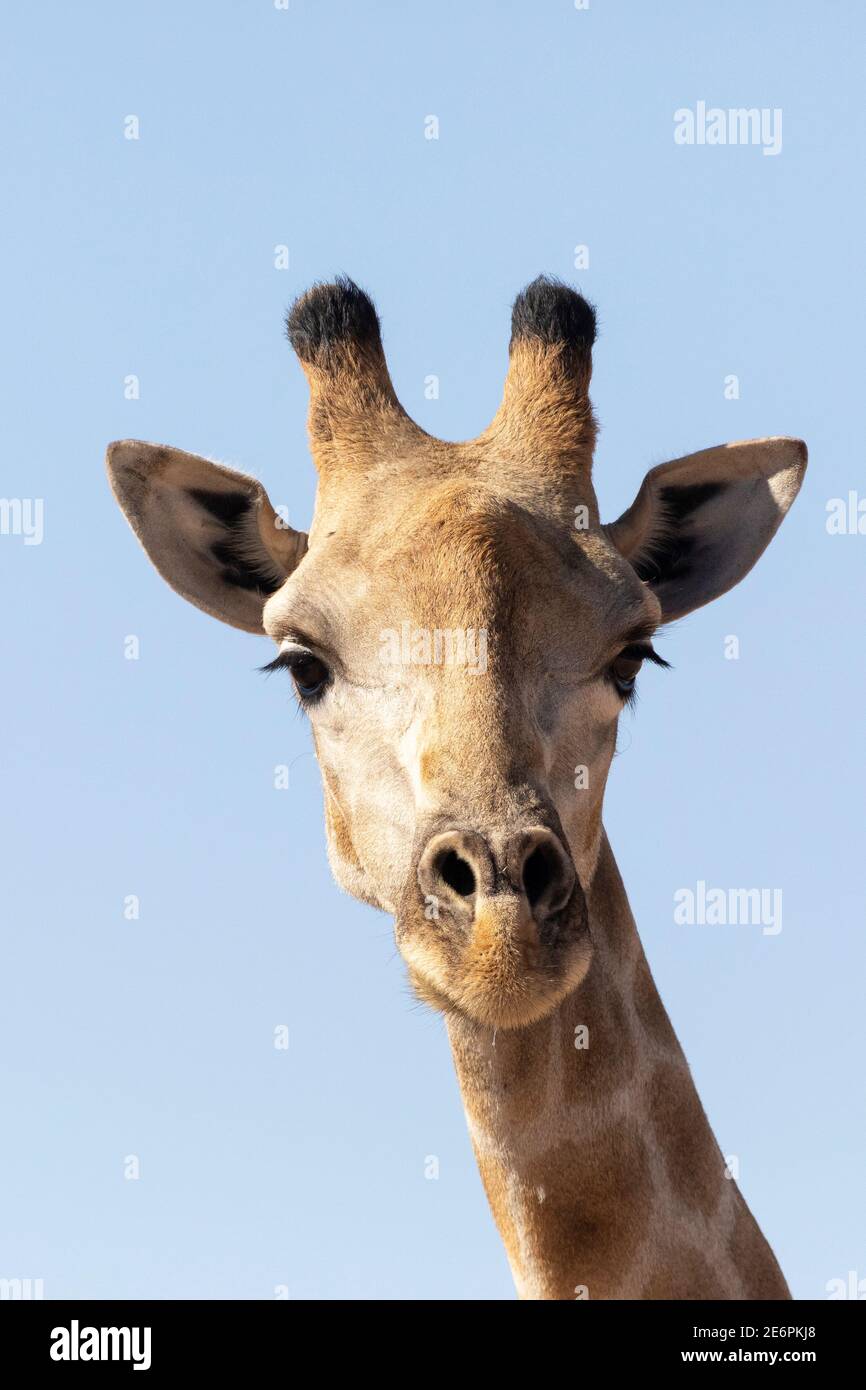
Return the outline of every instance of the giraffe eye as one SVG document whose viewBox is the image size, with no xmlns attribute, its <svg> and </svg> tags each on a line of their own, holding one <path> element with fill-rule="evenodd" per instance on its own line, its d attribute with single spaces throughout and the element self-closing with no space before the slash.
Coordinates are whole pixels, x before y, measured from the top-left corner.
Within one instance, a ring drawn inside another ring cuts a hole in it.
<svg viewBox="0 0 866 1390">
<path fill-rule="evenodd" d="M 288 666 L 299 695 L 305 699 L 313 699 L 321 693 L 328 680 L 329 672 L 325 664 L 310 652 L 289 653 Z"/>
<path fill-rule="evenodd" d="M 608 676 L 623 699 L 629 702 L 634 696 L 637 676 L 644 661 L 649 661 L 663 668 L 668 668 L 669 663 L 659 656 L 649 642 L 632 642 L 622 650 L 608 668 Z"/>
<path fill-rule="evenodd" d="M 635 687 L 637 676 L 641 668 L 644 658 L 643 652 L 639 654 L 632 649 L 627 648 L 614 661 L 610 669 L 614 685 L 622 696 L 626 697 L 632 693 Z"/>
<path fill-rule="evenodd" d="M 297 692 L 302 701 L 308 703 L 319 698 L 330 679 L 330 671 L 326 663 L 309 651 L 299 648 L 281 650 L 276 658 L 262 669 L 263 673 L 270 674 L 278 670 L 288 670 L 291 675 Z"/>
</svg>

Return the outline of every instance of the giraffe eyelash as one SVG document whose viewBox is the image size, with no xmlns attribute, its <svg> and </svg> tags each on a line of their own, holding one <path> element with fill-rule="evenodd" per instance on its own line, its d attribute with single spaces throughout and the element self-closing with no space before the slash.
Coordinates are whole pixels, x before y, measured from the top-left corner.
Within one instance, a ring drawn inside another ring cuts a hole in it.
<svg viewBox="0 0 866 1390">
<path fill-rule="evenodd" d="M 280 651 L 274 659 L 268 663 L 258 668 L 259 673 L 269 676 L 280 670 L 290 670 L 289 658 L 291 654 L 289 651 Z"/>
<path fill-rule="evenodd" d="M 331 682 L 331 669 L 324 660 L 308 649 L 294 644 L 280 651 L 272 661 L 260 668 L 260 672 L 268 676 L 277 671 L 287 670 L 292 678 L 294 692 L 302 708 L 306 708 L 320 699 Z M 304 667 L 312 667 L 316 678 L 304 684 Z"/>
<path fill-rule="evenodd" d="M 648 661 L 664 669 L 672 669 L 671 664 L 657 653 L 650 643 L 632 643 L 624 649 L 619 655 L 643 661 Z"/>
<path fill-rule="evenodd" d="M 637 679 L 640 668 L 627 680 L 618 679 L 615 669 L 616 662 L 624 659 L 628 661 L 640 663 L 648 661 L 664 669 L 671 669 L 669 663 L 657 653 L 650 643 L 645 641 L 633 641 L 623 648 L 608 668 L 607 675 L 624 705 L 633 709 L 638 700 Z"/>
</svg>

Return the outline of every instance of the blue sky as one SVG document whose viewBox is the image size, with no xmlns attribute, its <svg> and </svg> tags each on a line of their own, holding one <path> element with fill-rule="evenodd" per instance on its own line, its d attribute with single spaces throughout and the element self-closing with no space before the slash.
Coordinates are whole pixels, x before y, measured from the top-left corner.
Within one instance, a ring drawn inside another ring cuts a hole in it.
<svg viewBox="0 0 866 1390">
<path fill-rule="evenodd" d="M 297 1298 L 513 1298 L 513 1284 L 476 1175 L 441 1021 L 413 1005 L 387 919 L 339 894 L 326 867 L 318 775 L 305 726 L 280 683 L 256 675 L 270 644 L 220 625 L 179 600 L 147 564 L 110 495 L 102 467 L 106 442 L 125 435 L 171 443 L 254 472 L 302 528 L 311 514 L 315 478 L 305 442 L 306 384 L 281 335 L 284 307 L 311 282 L 345 270 L 375 295 L 397 391 L 423 427 L 448 439 L 477 434 L 495 410 L 504 374 L 511 299 L 541 270 L 575 281 L 600 310 L 593 397 L 602 424 L 595 481 L 607 520 L 628 506 L 648 466 L 716 442 L 780 432 L 806 438 L 812 459 L 802 495 L 757 569 L 733 592 L 673 628 L 657 645 L 676 671 L 645 673 L 637 716 L 624 716 L 605 819 L 656 978 L 724 1152 L 738 1156 L 741 1184 L 798 1297 L 823 1297 L 829 1279 L 866 1276 L 862 987 L 866 963 L 862 698 L 865 534 L 828 535 L 827 501 L 866 489 L 863 458 L 863 201 L 862 8 L 791 0 L 641 3 L 373 3 L 184 3 L 17 6 L 2 19 L 3 318 L 3 497 L 44 499 L 43 543 L 0 534 L 4 602 L 2 968 L 0 979 L 0 1276 L 43 1278 L 46 1296 L 270 1298 L 278 1285 Z M 695 883 L 782 888 L 784 930 L 676 926 L 673 893 Z M 698 103 L 782 110 L 782 151 L 675 144 L 674 111 Z M 277 763 L 292 764 L 289 791 L 272 787 Z M 574 270 L 574 246 L 589 247 L 589 268 Z M 289 246 L 289 269 L 274 269 L 275 246 Z M 129 894 L 141 899 L 138 921 L 123 918 Z M 124 659 L 126 636 L 139 637 L 140 659 Z M 126 1156 L 139 1157 L 139 1180 L 124 1179 Z M 289 1027 L 288 1050 L 273 1048 L 276 1026 Z M 128 115 L 139 117 L 139 140 L 123 138 Z M 439 400 L 424 398 L 428 375 L 440 377 Z M 425 1179 L 426 1156 L 438 1156 L 439 1180 Z"/>
</svg>

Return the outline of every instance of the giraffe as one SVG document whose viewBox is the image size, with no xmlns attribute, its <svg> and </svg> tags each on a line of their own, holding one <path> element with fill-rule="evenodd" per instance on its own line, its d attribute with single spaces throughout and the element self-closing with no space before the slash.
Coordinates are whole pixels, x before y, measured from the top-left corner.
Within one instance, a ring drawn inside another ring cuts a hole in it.
<svg viewBox="0 0 866 1390">
<path fill-rule="evenodd" d="M 287 671 L 309 720 L 322 777 L 329 861 L 341 888 L 394 916 L 396 941 L 418 997 L 443 1014 L 479 1172 L 522 1299 L 783 1299 L 791 1297 L 777 1261 L 726 1167 L 652 976 L 603 825 L 603 798 L 620 716 L 644 663 L 659 663 L 652 634 L 739 583 L 763 552 L 799 490 L 807 460 L 803 442 L 780 436 L 714 447 L 652 468 L 623 516 L 602 525 L 591 478 L 596 426 L 589 395 L 596 315 L 582 295 L 558 281 L 540 276 L 515 299 L 503 402 L 486 430 L 470 442 L 446 443 L 423 432 L 400 406 L 387 369 L 376 308 L 350 279 L 316 285 L 291 307 L 286 330 L 310 387 L 309 436 L 319 478 L 310 536 L 284 525 L 257 480 L 181 450 L 130 440 L 109 445 L 107 467 L 115 496 L 157 570 L 184 598 L 225 622 L 274 640 L 277 655 L 266 669 Z"/>
</svg>

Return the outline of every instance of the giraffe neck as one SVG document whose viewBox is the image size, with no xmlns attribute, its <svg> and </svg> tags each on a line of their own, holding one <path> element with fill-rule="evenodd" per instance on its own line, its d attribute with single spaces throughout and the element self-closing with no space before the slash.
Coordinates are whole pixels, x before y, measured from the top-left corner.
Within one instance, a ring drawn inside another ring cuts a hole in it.
<svg viewBox="0 0 866 1390">
<path fill-rule="evenodd" d="M 595 956 L 585 981 L 552 1016 L 526 1029 L 496 1034 L 459 1016 L 448 1021 L 452 1050 L 479 1170 L 521 1297 L 551 1299 L 598 1298 L 788 1298 L 790 1294 L 773 1255 L 733 1181 L 725 1175 L 725 1163 L 701 1106 L 686 1062 L 651 977 L 612 853 L 605 838 L 587 902 Z"/>
</svg>

